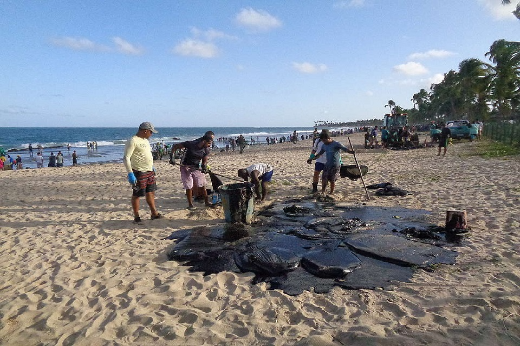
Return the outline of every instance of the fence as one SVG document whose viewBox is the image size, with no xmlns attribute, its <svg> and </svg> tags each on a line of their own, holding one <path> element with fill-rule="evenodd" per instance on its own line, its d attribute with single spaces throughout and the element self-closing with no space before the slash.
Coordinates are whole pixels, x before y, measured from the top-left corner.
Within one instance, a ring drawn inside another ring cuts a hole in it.
<svg viewBox="0 0 520 346">
<path fill-rule="evenodd" d="M 502 123 L 485 123 L 483 130 L 483 136 L 488 138 L 494 140 L 513 146 L 520 146 L 520 124 Z"/>
</svg>

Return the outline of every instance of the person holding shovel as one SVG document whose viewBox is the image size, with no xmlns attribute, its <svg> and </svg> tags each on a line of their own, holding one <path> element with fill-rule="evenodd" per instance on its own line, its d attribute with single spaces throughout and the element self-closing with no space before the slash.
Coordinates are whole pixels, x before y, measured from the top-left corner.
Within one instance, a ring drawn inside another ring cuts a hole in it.
<svg viewBox="0 0 520 346">
<path fill-rule="evenodd" d="M 314 159 L 319 159 L 322 155 L 326 154 L 326 161 L 322 175 L 322 194 L 325 194 L 326 189 L 329 182 L 330 182 L 330 190 L 329 194 L 333 194 L 335 187 L 335 182 L 338 178 L 341 165 L 341 159 L 340 150 L 354 155 L 355 154 L 354 150 L 349 149 L 340 143 L 333 140 L 328 132 L 323 132 L 320 134 L 320 138 L 323 143 L 322 149 L 315 155 Z"/>
</svg>

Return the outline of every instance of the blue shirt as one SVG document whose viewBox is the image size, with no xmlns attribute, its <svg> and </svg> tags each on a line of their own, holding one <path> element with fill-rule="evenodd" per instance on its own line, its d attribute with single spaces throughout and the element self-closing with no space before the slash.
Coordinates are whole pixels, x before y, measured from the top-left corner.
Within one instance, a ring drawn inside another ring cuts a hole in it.
<svg viewBox="0 0 520 346">
<path fill-rule="evenodd" d="M 325 153 L 327 160 L 324 166 L 328 168 L 337 167 L 341 167 L 341 159 L 340 150 L 347 152 L 349 149 L 340 143 L 333 140 L 330 144 L 323 143 L 322 150 L 318 154 L 320 155 Z"/>
</svg>

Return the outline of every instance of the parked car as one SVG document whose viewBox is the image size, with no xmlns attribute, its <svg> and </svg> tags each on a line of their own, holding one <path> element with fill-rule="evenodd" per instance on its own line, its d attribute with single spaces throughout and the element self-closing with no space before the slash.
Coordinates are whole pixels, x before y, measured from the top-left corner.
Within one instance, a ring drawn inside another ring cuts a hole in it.
<svg viewBox="0 0 520 346">
<path fill-rule="evenodd" d="M 478 132 L 478 124 L 472 124 L 466 120 L 455 120 L 453 121 L 448 121 L 445 126 L 450 129 L 451 133 L 451 137 L 455 139 L 463 139 L 463 138 L 472 140 L 477 138 Z"/>
</svg>

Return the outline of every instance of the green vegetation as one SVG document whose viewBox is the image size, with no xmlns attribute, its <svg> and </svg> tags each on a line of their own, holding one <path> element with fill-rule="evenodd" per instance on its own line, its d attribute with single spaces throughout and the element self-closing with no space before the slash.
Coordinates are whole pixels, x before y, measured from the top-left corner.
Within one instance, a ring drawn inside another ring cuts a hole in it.
<svg viewBox="0 0 520 346">
<path fill-rule="evenodd" d="M 479 142 L 475 155 L 487 158 L 492 158 L 510 156 L 520 155 L 520 147 L 516 146 L 513 146 L 497 141 L 486 140 Z"/>
<path fill-rule="evenodd" d="M 403 111 L 409 114 L 410 123 L 425 123 L 431 121 L 443 121 L 457 119 L 466 119 L 470 121 L 481 120 L 485 122 L 511 120 L 520 121 L 520 42 L 514 42 L 503 40 L 497 40 L 491 46 L 489 51 L 485 54 L 492 63 L 487 63 L 475 58 L 463 60 L 459 65 L 458 71 L 451 70 L 444 74 L 444 80 L 437 84 L 432 84 L 429 92 L 424 89 L 413 95 L 412 100 L 415 108 Z M 396 112 L 398 106 L 393 105 Z"/>
</svg>

